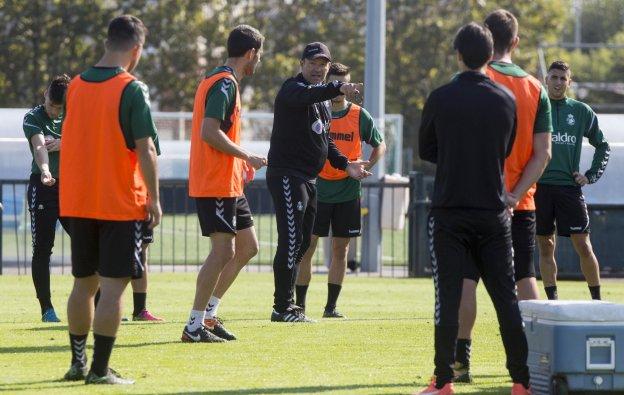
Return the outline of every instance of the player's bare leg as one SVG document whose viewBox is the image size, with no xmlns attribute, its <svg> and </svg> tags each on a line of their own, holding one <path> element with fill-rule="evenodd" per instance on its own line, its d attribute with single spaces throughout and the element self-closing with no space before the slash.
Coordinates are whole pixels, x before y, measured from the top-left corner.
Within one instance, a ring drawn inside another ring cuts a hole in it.
<svg viewBox="0 0 624 395">
<path fill-rule="evenodd" d="M 459 320 L 458 335 L 456 347 L 456 353 L 454 369 L 455 379 L 456 382 L 472 382 L 472 377 L 470 371 L 471 335 L 475 324 L 477 312 L 477 305 L 476 296 L 477 282 L 470 279 L 464 279 L 463 282 L 461 299 L 459 311 Z"/>
<path fill-rule="evenodd" d="M 556 286 L 557 270 L 557 266 L 555 257 L 556 238 L 554 234 L 547 236 L 541 236 L 539 235 L 536 237 L 539 251 L 539 263 L 542 280 L 548 299 L 558 299 Z"/>
<path fill-rule="evenodd" d="M 591 244 L 589 234 L 585 233 L 583 234 L 571 234 L 571 240 L 574 248 L 578 254 L 580 259 L 581 270 L 588 284 L 593 299 L 601 299 L 600 292 L 600 280 L 599 265 Z"/>
</svg>

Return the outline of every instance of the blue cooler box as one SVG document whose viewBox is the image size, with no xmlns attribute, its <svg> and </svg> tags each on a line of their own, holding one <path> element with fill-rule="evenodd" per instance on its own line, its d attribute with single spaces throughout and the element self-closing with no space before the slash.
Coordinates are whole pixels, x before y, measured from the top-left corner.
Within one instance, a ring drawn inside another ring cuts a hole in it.
<svg viewBox="0 0 624 395">
<path fill-rule="evenodd" d="M 552 301 L 535 300 L 519 302 L 529 347 L 528 364 L 531 376 L 532 394 L 566 394 L 571 391 L 585 391 L 624 394 L 624 305 L 597 301 Z"/>
</svg>

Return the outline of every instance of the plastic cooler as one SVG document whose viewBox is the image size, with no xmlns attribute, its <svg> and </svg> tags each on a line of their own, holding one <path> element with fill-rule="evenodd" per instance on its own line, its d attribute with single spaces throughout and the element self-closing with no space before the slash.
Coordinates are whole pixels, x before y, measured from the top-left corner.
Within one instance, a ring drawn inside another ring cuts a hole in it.
<svg viewBox="0 0 624 395">
<path fill-rule="evenodd" d="M 532 394 L 566 394 L 572 391 L 585 391 L 624 394 L 624 305 L 597 301 L 521 301 L 519 305 L 522 313 L 529 349 L 528 364 L 531 376 Z"/>
</svg>

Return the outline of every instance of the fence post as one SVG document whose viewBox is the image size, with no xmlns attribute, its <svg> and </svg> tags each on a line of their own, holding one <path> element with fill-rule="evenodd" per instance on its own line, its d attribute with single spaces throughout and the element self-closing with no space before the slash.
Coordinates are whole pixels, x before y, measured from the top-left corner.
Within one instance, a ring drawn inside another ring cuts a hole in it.
<svg viewBox="0 0 624 395">
<path fill-rule="evenodd" d="M 410 172 L 409 178 L 410 200 L 408 213 L 409 221 L 408 236 L 409 240 L 408 263 L 408 272 L 410 277 L 424 276 L 426 273 L 425 269 L 428 259 L 427 211 L 428 203 L 425 190 L 424 175 L 420 172 Z"/>
</svg>

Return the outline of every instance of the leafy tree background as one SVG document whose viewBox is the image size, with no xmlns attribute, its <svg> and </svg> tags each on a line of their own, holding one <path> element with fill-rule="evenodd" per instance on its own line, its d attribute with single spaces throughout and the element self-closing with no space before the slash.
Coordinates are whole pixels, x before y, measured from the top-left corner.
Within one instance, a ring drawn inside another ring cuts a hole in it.
<svg viewBox="0 0 624 395">
<path fill-rule="evenodd" d="M 265 54 L 257 74 L 242 83 L 246 108 L 271 111 L 275 95 L 283 80 L 298 71 L 300 54 L 305 43 L 319 40 L 328 43 L 335 60 L 351 65 L 354 80 L 364 80 L 366 0 L 97 0 L 40 0 L 22 1 L 0 0 L 0 107 L 28 107 L 40 102 L 42 93 L 51 76 L 64 71 L 73 76 L 97 61 L 102 52 L 107 23 L 113 17 L 122 13 L 131 13 L 141 17 L 149 30 L 144 56 L 135 74 L 150 86 L 153 102 L 161 111 L 191 111 L 196 84 L 204 71 L 218 65 L 225 59 L 225 41 L 230 28 L 242 22 L 258 27 L 266 37 Z M 574 40 L 572 0 L 495 1 L 475 0 L 387 0 L 386 112 L 404 114 L 404 145 L 415 153 L 420 114 L 428 92 L 445 82 L 458 70 L 451 43 L 454 34 L 461 25 L 473 20 L 481 22 L 488 13 L 498 8 L 507 8 L 519 18 L 521 42 L 514 60 L 532 74 L 538 72 L 537 47 L 539 43 L 555 43 Z M 578 81 L 621 81 L 624 70 L 624 50 L 565 50 L 554 47 L 546 52 L 548 63 L 558 56 L 571 61 Z M 585 0 L 582 17 L 583 42 L 624 43 L 624 2 L 612 0 Z M 589 92 L 588 99 L 598 102 L 618 99 L 609 93 Z"/>
</svg>

